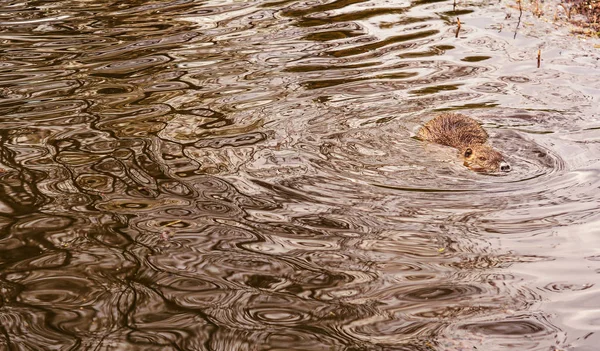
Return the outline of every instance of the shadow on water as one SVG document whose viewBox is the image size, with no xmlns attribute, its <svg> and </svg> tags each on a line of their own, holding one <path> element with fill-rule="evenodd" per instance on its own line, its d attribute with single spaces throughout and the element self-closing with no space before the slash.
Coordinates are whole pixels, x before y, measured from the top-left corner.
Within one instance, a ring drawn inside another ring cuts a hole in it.
<svg viewBox="0 0 600 351">
<path fill-rule="evenodd" d="M 589 45 L 544 23 L 525 27 L 534 18 L 526 11 L 517 37 L 501 28 L 514 28 L 517 10 L 509 6 L 434 1 L 200 2 L 181 0 L 88 3 L 73 1 L 5 3 L 0 10 L 0 349 L 15 350 L 446 350 L 591 350 L 600 339 L 595 304 L 600 296 L 593 280 L 598 269 L 599 138 L 596 107 L 600 96 L 598 61 Z M 484 175 L 467 171 L 451 148 L 419 142 L 415 131 L 436 112 L 453 110 L 471 114 L 488 130 L 492 144 L 504 153 L 515 171 L 505 175 Z M 533 52 L 544 46 L 543 69 L 536 70 Z M 459 15 L 463 25 L 456 39 L 454 19 Z"/>
</svg>

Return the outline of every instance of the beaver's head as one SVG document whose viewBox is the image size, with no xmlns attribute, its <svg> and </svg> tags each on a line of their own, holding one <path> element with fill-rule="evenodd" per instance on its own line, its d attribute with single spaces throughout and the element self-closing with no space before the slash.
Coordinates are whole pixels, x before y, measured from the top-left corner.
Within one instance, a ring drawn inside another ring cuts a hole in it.
<svg viewBox="0 0 600 351">
<path fill-rule="evenodd" d="M 461 155 L 463 158 L 465 166 L 477 172 L 495 172 L 499 171 L 504 172 L 509 172 L 511 169 L 510 165 L 505 161 L 502 155 L 487 144 L 473 144 L 465 147 L 461 149 Z"/>
</svg>

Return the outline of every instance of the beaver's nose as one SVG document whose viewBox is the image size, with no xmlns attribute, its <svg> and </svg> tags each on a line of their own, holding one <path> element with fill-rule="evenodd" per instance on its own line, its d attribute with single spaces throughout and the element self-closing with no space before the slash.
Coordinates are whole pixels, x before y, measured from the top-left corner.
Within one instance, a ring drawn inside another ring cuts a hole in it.
<svg viewBox="0 0 600 351">
<path fill-rule="evenodd" d="M 500 164 L 500 171 L 505 172 L 509 172 L 511 170 L 511 166 L 507 163 L 503 161 Z"/>
</svg>

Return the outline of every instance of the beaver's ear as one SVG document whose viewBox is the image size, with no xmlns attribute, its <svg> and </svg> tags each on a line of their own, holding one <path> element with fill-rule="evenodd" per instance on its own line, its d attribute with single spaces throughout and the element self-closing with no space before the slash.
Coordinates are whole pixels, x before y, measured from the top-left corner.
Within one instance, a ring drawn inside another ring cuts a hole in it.
<svg viewBox="0 0 600 351">
<path fill-rule="evenodd" d="M 467 148 L 464 153 L 464 157 L 470 157 L 472 154 L 472 150 L 471 148 Z"/>
</svg>

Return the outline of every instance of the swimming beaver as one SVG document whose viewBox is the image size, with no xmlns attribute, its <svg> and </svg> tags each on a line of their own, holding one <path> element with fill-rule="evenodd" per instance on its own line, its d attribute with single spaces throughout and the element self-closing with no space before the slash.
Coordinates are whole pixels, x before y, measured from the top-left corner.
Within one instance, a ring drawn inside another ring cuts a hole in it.
<svg viewBox="0 0 600 351">
<path fill-rule="evenodd" d="M 509 164 L 505 162 L 502 155 L 487 144 L 488 135 L 484 129 L 473 119 L 462 114 L 448 113 L 443 113 L 426 123 L 418 132 L 417 137 L 422 140 L 431 141 L 440 144 L 454 147 L 458 149 L 466 167 L 479 172 L 493 172 L 497 171 L 508 172 L 511 168 Z"/>
</svg>

